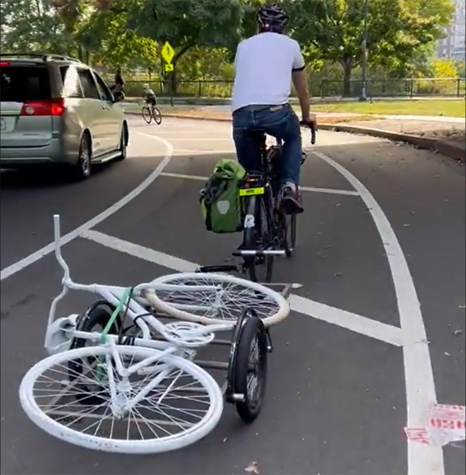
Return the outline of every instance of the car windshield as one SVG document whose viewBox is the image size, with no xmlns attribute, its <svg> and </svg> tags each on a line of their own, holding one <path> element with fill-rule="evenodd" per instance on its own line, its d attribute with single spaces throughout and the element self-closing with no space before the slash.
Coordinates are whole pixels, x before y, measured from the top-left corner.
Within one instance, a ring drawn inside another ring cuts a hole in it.
<svg viewBox="0 0 466 475">
<path fill-rule="evenodd" d="M 1 77 L 0 94 L 0 102 L 16 102 L 37 101 L 50 99 L 51 95 L 49 80 L 49 72 L 46 67 L 38 66 L 13 66 L 15 65 L 5 66 L 2 65 L 0 72 Z"/>
</svg>

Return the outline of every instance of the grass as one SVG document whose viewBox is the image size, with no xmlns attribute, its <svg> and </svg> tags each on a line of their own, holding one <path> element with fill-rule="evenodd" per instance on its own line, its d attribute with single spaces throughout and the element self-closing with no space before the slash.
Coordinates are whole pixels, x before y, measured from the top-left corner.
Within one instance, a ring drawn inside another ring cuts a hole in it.
<svg viewBox="0 0 466 475">
<path fill-rule="evenodd" d="M 311 108 L 313 112 L 333 112 L 353 114 L 373 115 L 421 115 L 436 116 L 465 117 L 465 99 L 440 99 L 428 98 L 430 99 L 398 100 L 377 100 L 372 103 L 368 102 L 346 101 L 313 104 Z M 180 110 L 185 111 L 196 108 L 195 103 L 183 105 L 177 105 L 173 110 L 169 105 L 161 104 L 161 108 L 165 109 L 168 112 L 170 110 L 176 113 Z M 135 111 L 140 111 L 140 106 L 136 104 L 128 106 L 128 110 Z M 294 107 L 298 109 L 299 105 Z"/>
<path fill-rule="evenodd" d="M 312 106 L 312 110 L 316 112 L 339 112 L 350 113 L 384 115 L 421 115 L 436 116 L 465 117 L 465 99 L 431 99 L 421 100 L 400 100 L 366 102 L 345 102 L 321 104 L 316 104 Z"/>
<path fill-rule="evenodd" d="M 313 104 L 311 108 L 313 112 L 332 112 L 354 114 L 362 114 L 363 116 L 378 115 L 420 115 L 435 116 L 458 117 L 465 117 L 465 99 L 440 99 L 428 98 L 430 99 L 396 100 L 377 100 L 373 102 L 345 101 Z M 160 108 L 167 112 L 177 114 L 183 112 L 198 115 L 201 111 L 196 110 L 196 104 L 178 104 L 173 108 L 166 104 L 160 104 Z M 209 115 L 228 114 L 227 111 L 208 110 L 203 108 L 201 113 Z M 135 112 L 141 110 L 140 104 L 132 104 L 125 107 L 129 111 Z M 294 108 L 299 111 L 299 106 L 295 105 Z"/>
<path fill-rule="evenodd" d="M 231 119 L 231 113 L 226 110 L 212 110 L 205 108 L 200 109 L 189 106 L 177 106 L 173 107 L 165 105 L 160 105 L 159 108 L 164 115 L 173 116 L 187 116 L 195 118 L 212 119 Z M 371 115 L 359 115 L 355 117 L 354 115 L 345 116 L 344 116 L 322 118 L 319 123 L 334 124 L 348 123 L 357 120 L 358 122 L 365 121 L 373 121 L 374 117 Z M 134 104 L 132 104 L 125 107 L 125 111 L 139 113 L 141 112 L 141 106 Z"/>
</svg>

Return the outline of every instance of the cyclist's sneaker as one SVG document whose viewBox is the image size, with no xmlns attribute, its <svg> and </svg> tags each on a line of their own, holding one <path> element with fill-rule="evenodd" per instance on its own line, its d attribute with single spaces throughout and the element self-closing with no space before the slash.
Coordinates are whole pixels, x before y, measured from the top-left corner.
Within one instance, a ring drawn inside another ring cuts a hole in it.
<svg viewBox="0 0 466 475">
<path fill-rule="evenodd" d="M 283 186 L 281 194 L 280 206 L 285 214 L 296 214 L 301 213 L 305 210 L 302 205 L 301 195 L 297 187 L 294 183 L 288 183 Z"/>
</svg>

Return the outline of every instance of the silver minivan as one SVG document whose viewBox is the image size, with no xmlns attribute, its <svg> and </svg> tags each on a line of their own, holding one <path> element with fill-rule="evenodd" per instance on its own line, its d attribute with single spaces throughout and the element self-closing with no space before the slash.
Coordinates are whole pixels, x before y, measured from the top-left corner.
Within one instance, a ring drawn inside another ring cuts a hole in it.
<svg viewBox="0 0 466 475">
<path fill-rule="evenodd" d="M 79 61 L 68 57 L 53 55 L 2 55 L 0 59 L 0 167 L 17 169 L 34 166 L 63 166 L 79 179 L 84 179 L 90 176 L 93 164 L 115 159 L 120 160 L 125 159 L 129 140 L 129 131 L 122 107 L 118 103 L 124 96 L 120 93 L 113 94 L 100 76 L 93 70 Z"/>
</svg>

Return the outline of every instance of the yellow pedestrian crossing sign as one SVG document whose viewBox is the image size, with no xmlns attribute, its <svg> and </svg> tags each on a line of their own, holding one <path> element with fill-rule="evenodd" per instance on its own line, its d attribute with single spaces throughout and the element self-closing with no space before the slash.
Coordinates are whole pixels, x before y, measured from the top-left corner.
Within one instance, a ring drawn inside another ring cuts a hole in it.
<svg viewBox="0 0 466 475">
<path fill-rule="evenodd" d="M 173 58 L 175 53 L 174 50 L 168 41 L 166 41 L 161 51 L 162 56 L 166 63 L 170 64 Z"/>
<path fill-rule="evenodd" d="M 164 66 L 165 72 L 170 72 L 174 71 L 174 68 L 173 64 L 165 64 L 165 68 Z"/>
</svg>

